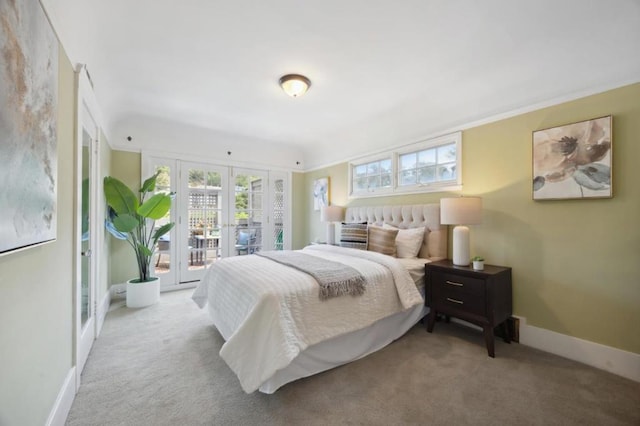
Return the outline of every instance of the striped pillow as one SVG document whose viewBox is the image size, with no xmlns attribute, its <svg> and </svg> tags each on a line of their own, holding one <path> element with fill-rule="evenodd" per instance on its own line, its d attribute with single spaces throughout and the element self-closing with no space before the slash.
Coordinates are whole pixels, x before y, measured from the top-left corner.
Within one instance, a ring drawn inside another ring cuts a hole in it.
<svg viewBox="0 0 640 426">
<path fill-rule="evenodd" d="M 425 231 L 425 227 L 417 227 L 419 228 L 400 229 L 396 238 L 397 258 L 417 258 L 424 239 Z M 383 226 L 384 229 L 399 229 L 385 223 Z"/>
<path fill-rule="evenodd" d="M 396 257 L 396 237 L 398 233 L 398 229 L 393 230 L 391 229 L 386 229 L 375 226 L 369 226 L 368 231 L 368 243 L 367 250 L 372 251 Z"/>
<path fill-rule="evenodd" d="M 342 223 L 340 238 L 340 246 L 343 247 L 354 248 L 363 250 L 367 250 L 367 222 L 361 223 Z"/>
</svg>

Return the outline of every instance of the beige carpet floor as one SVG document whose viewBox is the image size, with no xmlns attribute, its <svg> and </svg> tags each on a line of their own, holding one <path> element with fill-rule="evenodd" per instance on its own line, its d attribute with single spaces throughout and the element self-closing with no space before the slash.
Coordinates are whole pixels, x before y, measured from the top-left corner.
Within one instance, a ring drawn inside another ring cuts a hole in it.
<svg viewBox="0 0 640 426">
<path fill-rule="evenodd" d="M 353 363 L 286 385 L 272 395 L 243 393 L 234 375 L 218 355 L 223 340 L 212 324 L 205 309 L 201 310 L 190 300 L 191 290 L 163 294 L 159 305 L 137 310 L 120 307 L 109 311 L 101 336 L 95 343 L 82 376 L 82 383 L 67 421 L 68 425 L 422 425 L 640 425 L 640 384 L 590 367 L 521 345 L 496 341 L 496 359 L 487 357 L 481 333 L 454 323 L 437 323 L 433 334 L 428 334 L 420 323 L 400 339 L 378 352 Z"/>
</svg>

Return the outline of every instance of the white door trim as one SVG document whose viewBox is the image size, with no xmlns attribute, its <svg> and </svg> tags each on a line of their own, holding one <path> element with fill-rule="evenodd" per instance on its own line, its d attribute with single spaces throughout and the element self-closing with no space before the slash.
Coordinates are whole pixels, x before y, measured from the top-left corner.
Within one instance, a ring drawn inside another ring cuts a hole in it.
<svg viewBox="0 0 640 426">
<path fill-rule="evenodd" d="M 96 335 L 96 296 L 98 269 L 97 259 L 100 257 L 98 241 L 99 237 L 97 216 L 97 205 L 99 185 L 98 179 L 100 124 L 98 105 L 84 66 L 80 64 L 76 70 L 77 101 L 76 106 L 77 123 L 75 138 L 76 145 L 75 156 L 75 215 L 74 280 L 75 289 L 74 296 L 73 364 L 76 368 L 75 380 L 76 390 L 80 387 L 81 374 Z M 86 127 L 91 132 L 90 153 L 90 182 L 89 229 L 90 241 L 88 254 L 90 267 L 88 297 L 88 317 L 86 323 L 82 325 L 82 249 L 82 203 L 83 131 Z"/>
</svg>

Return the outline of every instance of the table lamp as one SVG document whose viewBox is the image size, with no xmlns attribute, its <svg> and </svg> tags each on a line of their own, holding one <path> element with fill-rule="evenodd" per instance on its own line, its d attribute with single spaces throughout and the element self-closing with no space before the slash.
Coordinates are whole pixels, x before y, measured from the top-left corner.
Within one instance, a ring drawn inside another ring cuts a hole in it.
<svg viewBox="0 0 640 426">
<path fill-rule="evenodd" d="M 340 206 L 332 205 L 322 207 L 321 212 L 320 218 L 321 222 L 327 222 L 327 229 L 326 242 L 331 245 L 335 244 L 335 222 L 343 221 L 344 217 L 344 208 Z"/>
<path fill-rule="evenodd" d="M 456 198 L 444 198 L 440 200 L 440 215 L 441 223 L 447 225 L 456 225 L 453 230 L 453 264 L 459 266 L 468 266 L 470 263 L 470 250 L 469 229 L 466 225 L 480 224 L 482 220 L 482 199 L 478 197 L 458 197 Z"/>
</svg>

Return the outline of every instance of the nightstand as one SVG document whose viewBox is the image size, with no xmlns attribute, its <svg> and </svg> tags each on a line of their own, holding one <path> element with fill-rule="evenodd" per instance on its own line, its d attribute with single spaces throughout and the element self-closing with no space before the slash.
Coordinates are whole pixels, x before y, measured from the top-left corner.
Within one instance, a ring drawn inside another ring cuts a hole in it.
<svg viewBox="0 0 640 426">
<path fill-rule="evenodd" d="M 493 328 L 499 325 L 506 325 L 505 321 L 512 316 L 512 287 L 511 268 L 491 265 L 485 265 L 484 270 L 480 271 L 473 270 L 471 266 L 454 266 L 450 259 L 426 264 L 425 269 L 427 288 L 427 302 L 430 306 L 430 312 L 428 316 L 427 331 L 432 333 L 437 313 L 459 318 L 482 327 L 489 357 L 495 357 Z M 505 341 L 509 343 L 509 334 L 505 333 Z"/>
</svg>

